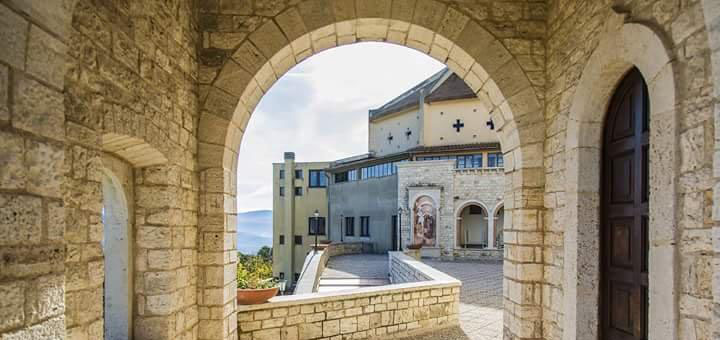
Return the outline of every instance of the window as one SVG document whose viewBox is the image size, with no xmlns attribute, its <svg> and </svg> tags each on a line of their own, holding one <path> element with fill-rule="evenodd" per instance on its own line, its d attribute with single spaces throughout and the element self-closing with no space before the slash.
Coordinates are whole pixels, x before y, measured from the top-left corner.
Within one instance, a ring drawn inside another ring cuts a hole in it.
<svg viewBox="0 0 720 340">
<path fill-rule="evenodd" d="M 279 235 L 279 243 L 280 245 L 284 245 L 285 243 L 285 236 L 283 235 Z"/>
<path fill-rule="evenodd" d="M 279 196 L 285 196 L 285 194 L 284 187 L 279 187 Z"/>
<path fill-rule="evenodd" d="M 488 167 L 504 167 L 503 154 L 501 153 L 492 153 L 488 154 Z"/>
<path fill-rule="evenodd" d="M 457 156 L 456 161 L 456 168 L 460 169 L 467 168 L 482 168 L 482 153 L 477 155 L 465 155 Z"/>
<path fill-rule="evenodd" d="M 483 209 L 479 206 L 475 205 L 471 205 L 470 207 L 469 205 L 469 214 L 474 215 L 482 215 L 483 213 Z"/>
<path fill-rule="evenodd" d="M 300 170 L 295 170 L 295 178 L 298 179 L 303 179 L 303 172 L 300 168 Z"/>
<path fill-rule="evenodd" d="M 279 179 L 284 179 L 285 175 L 285 170 L 279 170 Z"/>
<path fill-rule="evenodd" d="M 354 236 L 355 232 L 354 231 L 354 217 L 345 217 L 345 235 L 348 236 Z"/>
<path fill-rule="evenodd" d="M 308 222 L 309 220 L 308 229 L 308 235 L 315 235 L 316 229 L 317 231 L 317 235 L 326 235 L 326 230 L 325 217 L 318 217 L 317 219 L 314 217 L 309 217 Z M 317 225 L 316 223 L 317 220 Z"/>
<path fill-rule="evenodd" d="M 348 172 L 342 172 L 340 173 L 336 173 L 335 176 L 335 183 L 347 182 L 348 180 Z"/>
<path fill-rule="evenodd" d="M 302 240 L 302 236 L 300 235 L 295 235 L 294 237 L 294 241 L 295 245 L 302 245 L 303 241 Z"/>
<path fill-rule="evenodd" d="M 356 169 L 354 169 L 347 172 L 348 180 L 351 181 L 357 181 L 358 179 L 358 170 Z"/>
<path fill-rule="evenodd" d="M 295 196 L 302 196 L 303 194 L 303 188 L 301 187 L 296 187 L 295 186 L 294 191 Z"/>
<path fill-rule="evenodd" d="M 360 219 L 361 224 L 360 235 L 362 237 L 368 237 L 370 236 L 369 229 L 369 216 L 361 216 Z"/>
<path fill-rule="evenodd" d="M 326 187 L 327 185 L 327 179 L 323 170 L 309 170 L 309 179 L 310 177 L 309 187 L 312 188 Z"/>
<path fill-rule="evenodd" d="M 284 272 L 280 272 L 279 275 L 279 279 L 281 279 L 281 280 L 285 278 L 285 276 Z"/>
</svg>

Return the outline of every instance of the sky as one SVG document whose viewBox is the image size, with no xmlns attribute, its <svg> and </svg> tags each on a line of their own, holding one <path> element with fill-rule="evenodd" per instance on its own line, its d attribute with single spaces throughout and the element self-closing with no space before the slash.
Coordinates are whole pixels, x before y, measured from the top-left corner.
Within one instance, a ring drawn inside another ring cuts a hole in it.
<svg viewBox="0 0 720 340">
<path fill-rule="evenodd" d="M 402 46 L 385 43 L 365 42 L 330 49 L 314 55 L 294 67 L 281 77 L 263 97 L 252 115 L 242 141 L 239 154 L 238 193 L 237 200 L 239 212 L 272 210 L 272 162 L 283 162 L 283 152 L 295 152 L 296 162 L 321 161 L 330 161 L 368 152 L 368 110 L 380 106 L 443 68 L 443 64 L 420 52 Z"/>
</svg>

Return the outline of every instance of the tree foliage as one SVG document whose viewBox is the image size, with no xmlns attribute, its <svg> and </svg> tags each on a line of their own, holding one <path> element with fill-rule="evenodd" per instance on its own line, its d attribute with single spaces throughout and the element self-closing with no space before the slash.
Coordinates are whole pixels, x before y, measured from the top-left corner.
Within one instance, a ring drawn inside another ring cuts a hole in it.
<svg viewBox="0 0 720 340">
<path fill-rule="evenodd" d="M 275 287 L 277 283 L 272 274 L 272 248 L 268 247 L 264 247 L 259 250 L 257 255 L 246 255 L 238 252 L 237 276 L 238 288 L 243 289 L 258 289 Z"/>
</svg>

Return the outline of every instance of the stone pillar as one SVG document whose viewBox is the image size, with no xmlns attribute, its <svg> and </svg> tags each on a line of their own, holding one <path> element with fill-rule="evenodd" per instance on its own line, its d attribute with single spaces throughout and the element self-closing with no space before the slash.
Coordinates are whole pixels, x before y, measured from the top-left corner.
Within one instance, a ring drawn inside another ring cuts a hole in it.
<svg viewBox="0 0 720 340">
<path fill-rule="evenodd" d="M 490 249 L 496 249 L 494 241 L 495 240 L 494 236 L 495 232 L 495 217 L 490 215 L 488 215 L 487 220 L 487 233 L 488 241 L 487 248 Z"/>
</svg>

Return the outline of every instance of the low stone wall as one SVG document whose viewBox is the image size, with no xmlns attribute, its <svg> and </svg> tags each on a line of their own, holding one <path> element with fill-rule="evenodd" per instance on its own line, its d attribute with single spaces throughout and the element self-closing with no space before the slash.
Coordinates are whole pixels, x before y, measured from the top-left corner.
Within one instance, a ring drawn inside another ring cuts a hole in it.
<svg viewBox="0 0 720 340">
<path fill-rule="evenodd" d="M 238 306 L 239 339 L 267 340 L 288 339 L 306 340 L 340 336 L 344 339 L 387 338 L 417 334 L 458 324 L 460 283 L 456 279 L 455 282 L 437 282 L 431 281 L 364 288 L 343 292 L 274 297 L 269 304 Z"/>
<path fill-rule="evenodd" d="M 417 269 L 417 264 L 423 264 L 419 261 L 412 257 L 399 252 L 390 252 L 388 255 L 390 280 L 393 284 L 415 282 L 428 281 L 431 279 L 428 275 Z"/>
<path fill-rule="evenodd" d="M 503 249 L 475 249 L 455 248 L 453 251 L 454 259 L 480 260 L 497 260 L 499 261 L 503 259 Z"/>
<path fill-rule="evenodd" d="M 363 288 L 339 292 L 307 294 L 275 297 L 265 304 L 238 306 L 238 321 L 239 339 L 256 340 L 275 340 L 279 339 L 298 340 L 324 339 L 334 337 L 341 339 L 394 338 L 411 336 L 442 328 L 458 326 L 459 300 L 461 282 L 455 279 L 399 252 L 390 252 L 389 257 L 390 272 L 414 273 L 412 277 L 424 277 L 424 280 L 410 280 L 408 276 L 407 282 L 389 285 Z M 358 249 L 358 247 L 338 247 L 345 250 Z M 330 246 L 325 252 L 331 253 Z"/>
<path fill-rule="evenodd" d="M 331 243 L 327 248 L 330 257 L 335 256 L 352 254 L 369 253 L 373 253 L 374 249 L 372 243 L 357 242 L 350 242 L 348 243 Z"/>
</svg>

